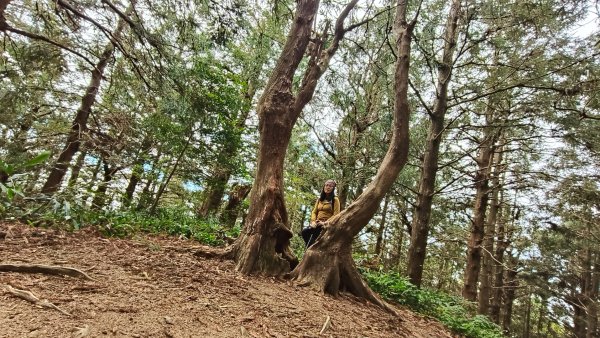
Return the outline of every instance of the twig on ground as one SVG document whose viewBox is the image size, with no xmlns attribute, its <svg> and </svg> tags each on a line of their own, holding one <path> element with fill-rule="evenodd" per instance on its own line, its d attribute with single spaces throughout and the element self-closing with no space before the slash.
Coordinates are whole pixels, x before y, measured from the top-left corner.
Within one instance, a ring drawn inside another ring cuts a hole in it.
<svg viewBox="0 0 600 338">
<path fill-rule="evenodd" d="M 331 320 L 330 316 L 327 316 L 326 320 L 319 334 L 321 335 L 322 334 L 331 326 Z"/>
<path fill-rule="evenodd" d="M 89 280 L 95 280 L 84 272 L 80 270 L 70 267 L 52 266 L 36 264 L 0 264 L 0 272 L 15 272 L 34 273 L 38 273 L 54 275 L 58 275 L 62 276 L 65 275 L 73 277 L 80 277 Z"/>
<path fill-rule="evenodd" d="M 5 285 L 5 290 L 11 294 L 19 298 L 23 299 L 32 303 L 39 306 L 54 309 L 58 311 L 67 316 L 71 316 L 71 314 L 63 310 L 57 306 L 47 300 L 43 299 L 41 300 L 31 292 L 25 290 L 21 290 L 14 288 L 9 285 Z"/>
</svg>

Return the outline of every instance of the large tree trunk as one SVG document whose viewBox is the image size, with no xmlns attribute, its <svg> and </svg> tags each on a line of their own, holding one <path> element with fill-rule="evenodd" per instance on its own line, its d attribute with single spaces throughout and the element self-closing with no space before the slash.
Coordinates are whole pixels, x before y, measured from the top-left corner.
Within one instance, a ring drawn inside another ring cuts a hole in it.
<svg viewBox="0 0 600 338">
<path fill-rule="evenodd" d="M 305 254 L 301 264 L 289 275 L 303 285 L 310 285 L 314 288 L 330 294 L 336 295 L 340 290 L 344 290 L 382 306 L 386 306 L 368 287 L 362 279 L 355 266 L 351 253 L 353 239 L 369 221 L 378 209 L 383 198 L 393 184 L 407 160 L 409 136 L 408 132 L 409 112 L 407 93 L 410 52 L 412 32 L 416 21 L 406 22 L 406 15 L 407 1 L 399 0 L 396 12 L 395 27 L 398 34 L 396 44 L 398 57 L 396 66 L 395 81 L 395 95 L 394 120 L 392 128 L 393 132 L 390 145 L 377 173 L 371 182 L 359 197 L 343 211 L 329 220 L 329 224 L 323 227 L 322 234 Z"/>
<path fill-rule="evenodd" d="M 103 76 L 104 71 L 114 52 L 115 46 L 113 41 L 110 41 L 105 47 L 96 64 L 94 69 L 92 69 L 90 82 L 82 99 L 69 133 L 68 134 L 66 143 L 63 149 L 53 167 L 41 191 L 42 193 L 49 194 L 55 193 L 59 188 L 73 157 L 78 151 L 83 140 L 83 136 L 87 129 L 87 122 L 93 105 L 94 105 Z M 125 26 L 125 21 L 120 19 L 115 30 L 112 35 L 116 39 L 120 36 Z M 129 7 L 127 11 L 129 13 L 133 7 Z"/>
<path fill-rule="evenodd" d="M 428 133 L 425 153 L 423 160 L 419 187 L 412 225 L 411 241 L 409 245 L 407 274 L 411 283 L 417 286 L 421 285 L 424 261 L 426 257 L 426 249 L 431 212 L 432 202 L 434 196 L 436 176 L 438 169 L 439 150 L 444 128 L 444 122 L 447 106 L 448 87 L 451 79 L 453 64 L 453 59 L 458 31 L 458 20 L 460 12 L 460 0 L 454 0 L 449 13 L 445 29 L 445 41 L 442 59 L 438 66 L 438 76 L 436 90 L 437 95 L 430 115 L 431 123 Z"/>
<path fill-rule="evenodd" d="M 500 188 L 499 183 L 500 169 L 502 158 L 502 147 L 498 147 L 495 152 L 493 160 L 493 175 L 491 179 L 492 183 L 492 190 L 490 198 L 490 208 L 487 219 L 485 229 L 485 234 L 483 246 L 484 250 L 483 255 L 483 261 L 480 277 L 480 288 L 478 298 L 478 313 L 484 315 L 488 315 L 490 310 L 490 303 L 493 290 L 492 289 L 494 273 L 494 245 L 495 231 L 498 219 L 498 213 L 500 209 L 499 198 L 499 194 Z"/>
<path fill-rule="evenodd" d="M 311 30 L 319 5 L 319 0 L 298 0 L 294 20 L 285 45 L 257 106 L 260 137 L 256 176 L 251 192 L 249 211 L 241 235 L 231 248 L 230 252 L 234 258 L 237 270 L 245 274 L 260 273 L 270 275 L 279 275 L 288 271 L 298 263 L 289 247 L 289 241 L 292 236 L 289 225 L 287 212 L 284 201 L 283 176 L 283 164 L 292 129 L 305 105 L 310 101 L 314 93 L 318 80 L 327 68 L 331 58 L 337 50 L 345 32 L 343 22 L 358 0 L 353 0 L 340 15 L 336 24 L 336 30 L 333 41 L 314 40 L 305 74 L 296 97 L 292 92 L 294 75 L 307 49 L 311 36 Z M 325 42 L 330 43 L 328 48 L 324 49 Z"/>
</svg>

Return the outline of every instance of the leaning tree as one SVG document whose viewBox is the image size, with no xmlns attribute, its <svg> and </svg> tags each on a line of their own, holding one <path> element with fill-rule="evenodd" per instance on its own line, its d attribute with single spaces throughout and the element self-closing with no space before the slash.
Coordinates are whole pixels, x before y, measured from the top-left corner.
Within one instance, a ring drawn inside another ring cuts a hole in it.
<svg viewBox="0 0 600 338">
<path fill-rule="evenodd" d="M 399 173 L 407 161 L 409 140 L 409 107 L 407 94 L 412 31 L 415 25 L 418 14 L 408 23 L 406 19 L 407 0 L 398 0 L 394 28 L 397 34 L 396 39 L 397 58 L 394 81 L 394 121 L 392 127 L 392 134 L 389 148 L 374 178 L 359 197 L 343 211 L 329 220 L 328 225 L 324 226 L 322 234 L 312 247 L 306 252 L 302 261 L 290 274 L 291 278 L 298 281 L 300 285 L 308 285 L 321 291 L 334 295 L 343 290 L 383 306 L 386 306 L 368 287 L 361 277 L 356 268 L 351 254 L 353 238 L 364 228 L 376 212 L 383 198 L 396 179 Z"/>
</svg>

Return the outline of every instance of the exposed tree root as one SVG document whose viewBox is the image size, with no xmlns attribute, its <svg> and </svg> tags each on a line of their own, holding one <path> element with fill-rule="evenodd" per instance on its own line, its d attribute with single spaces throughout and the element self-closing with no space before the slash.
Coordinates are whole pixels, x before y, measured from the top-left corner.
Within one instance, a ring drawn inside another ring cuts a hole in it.
<svg viewBox="0 0 600 338">
<path fill-rule="evenodd" d="M 52 266 L 36 264 L 0 264 L 0 272 L 14 272 L 35 273 L 39 273 L 52 275 L 67 276 L 82 278 L 93 281 L 95 279 L 92 278 L 84 272 L 80 270 L 70 267 Z"/>
<path fill-rule="evenodd" d="M 194 256 L 204 258 L 210 259 L 215 258 L 223 260 L 233 259 L 233 255 L 232 246 L 225 248 L 219 248 L 201 247 L 194 251 Z"/>
<path fill-rule="evenodd" d="M 308 250 L 299 266 L 288 275 L 292 280 L 296 281 L 296 285 L 301 286 L 307 286 L 322 292 L 335 296 L 341 291 L 351 294 L 359 298 L 364 299 L 384 309 L 388 312 L 394 315 L 398 315 L 395 309 L 384 301 L 374 292 L 373 292 L 363 280 L 354 265 L 350 255 L 334 254 L 316 249 Z"/>
<path fill-rule="evenodd" d="M 5 285 L 5 290 L 11 294 L 19 298 L 23 299 L 32 303 L 38 306 L 54 309 L 58 311 L 67 316 L 71 316 L 71 314 L 63 310 L 57 306 L 50 302 L 44 299 L 41 300 L 30 291 L 22 290 L 14 288 L 9 285 Z"/>
</svg>

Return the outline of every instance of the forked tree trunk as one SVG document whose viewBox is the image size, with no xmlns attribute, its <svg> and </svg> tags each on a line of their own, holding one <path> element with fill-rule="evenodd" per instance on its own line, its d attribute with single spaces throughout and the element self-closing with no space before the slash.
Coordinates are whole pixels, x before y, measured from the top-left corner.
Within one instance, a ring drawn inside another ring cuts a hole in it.
<svg viewBox="0 0 600 338">
<path fill-rule="evenodd" d="M 327 41 L 314 39 L 306 71 L 297 94 L 293 95 L 294 74 L 303 58 L 311 37 L 311 30 L 319 5 L 319 0 L 298 0 L 294 20 L 285 45 L 258 103 L 259 129 L 260 137 L 256 176 L 251 192 L 249 211 L 241 235 L 229 251 L 236 263 L 236 269 L 245 274 L 259 273 L 269 275 L 282 275 L 298 264 L 289 247 L 289 241 L 292 236 L 289 225 L 288 216 L 284 201 L 283 176 L 283 164 L 292 129 L 305 105 L 310 101 L 314 93 L 318 80 L 322 76 L 346 31 L 342 23 L 358 0 L 353 0 L 343 11 L 337 21 L 333 41 Z M 324 49 L 325 43 L 329 43 L 329 47 Z"/>
<path fill-rule="evenodd" d="M 222 227 L 228 229 L 232 229 L 234 226 L 239 213 L 240 207 L 243 201 L 248 195 L 251 189 L 251 185 L 238 184 L 233 186 L 229 195 L 229 199 L 220 216 L 220 220 Z"/>
<path fill-rule="evenodd" d="M 426 148 L 423 160 L 416 206 L 415 206 L 410 245 L 408 253 L 408 259 L 407 274 L 411 283 L 417 286 L 421 285 L 423 269 L 426 256 L 426 250 L 433 197 L 435 192 L 435 184 L 438 167 L 439 151 L 444 129 L 444 122 L 447 106 L 448 87 L 451 79 L 453 64 L 453 58 L 458 32 L 458 21 L 460 13 L 460 0 L 454 0 L 449 13 L 446 25 L 444 50 L 441 62 L 438 67 L 437 94 L 432 111 L 430 113 L 431 124 L 428 132 Z"/>
<path fill-rule="evenodd" d="M 111 168 L 107 160 L 103 158 L 102 160 L 103 164 L 103 181 L 99 184 L 95 193 L 94 198 L 92 202 L 92 209 L 98 210 L 102 209 L 105 205 L 106 201 L 106 193 L 108 189 L 108 186 L 119 169 L 115 165 Z"/>
<path fill-rule="evenodd" d="M 78 156 L 75 165 L 73 166 L 71 171 L 71 175 L 68 182 L 68 187 L 74 187 L 79 177 L 79 175 L 83 166 L 85 158 L 87 154 L 87 151 L 83 150 Z"/>
<path fill-rule="evenodd" d="M 399 0 L 396 12 L 394 27 L 397 33 L 396 47 L 398 56 L 395 74 L 394 122 L 392 128 L 393 132 L 389 148 L 373 180 L 356 200 L 340 213 L 329 220 L 328 225 L 323 227 L 323 233 L 305 254 L 301 263 L 290 275 L 292 279 L 298 281 L 300 285 L 308 285 L 323 292 L 334 295 L 343 290 L 387 308 L 375 293 L 371 291 L 358 273 L 351 255 L 353 239 L 369 221 L 375 213 L 385 195 L 393 184 L 407 160 L 409 136 L 408 132 L 409 110 L 407 94 L 409 65 L 412 31 L 416 22 L 414 18 L 409 24 L 406 20 L 407 0 Z"/>
<path fill-rule="evenodd" d="M 87 122 L 93 105 L 94 105 L 103 76 L 104 71 L 108 63 L 113 55 L 115 46 L 113 41 L 109 41 L 102 52 L 94 69 L 92 69 L 90 82 L 82 99 L 69 133 L 64 147 L 53 167 L 44 185 L 41 190 L 42 193 L 49 194 L 55 193 L 59 188 L 73 157 L 78 151 L 83 140 L 83 136 L 87 129 Z M 115 39 L 119 37 L 125 26 L 125 21 L 120 19 L 115 30 L 112 35 Z M 132 7 L 130 7 L 127 12 L 129 13 Z"/>
</svg>

